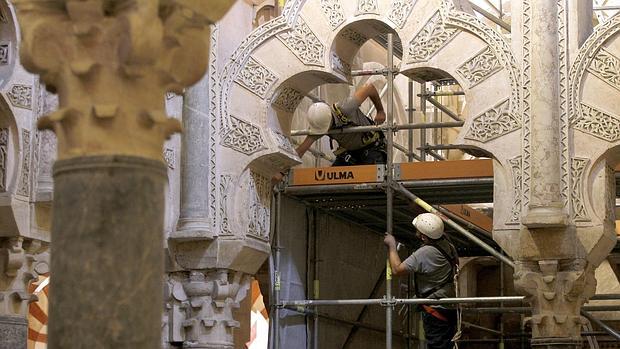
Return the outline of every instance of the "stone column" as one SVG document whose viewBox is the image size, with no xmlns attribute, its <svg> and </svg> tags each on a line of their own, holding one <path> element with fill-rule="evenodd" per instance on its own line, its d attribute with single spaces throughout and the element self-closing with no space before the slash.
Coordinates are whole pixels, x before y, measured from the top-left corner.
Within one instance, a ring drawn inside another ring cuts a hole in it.
<svg viewBox="0 0 620 349">
<path fill-rule="evenodd" d="M 530 138 L 531 150 L 530 197 L 526 215 L 523 221 L 525 225 L 531 228 L 555 226 L 564 226 L 568 223 L 561 196 L 560 167 L 559 96 L 559 57 L 558 8 L 557 1 L 531 1 L 531 32 L 530 36 L 531 48 L 531 58 L 527 63 L 531 65 L 531 134 Z"/>
<path fill-rule="evenodd" d="M 181 128 L 179 122 L 165 115 L 164 94 L 168 91 L 179 93 L 204 75 L 208 58 L 209 26 L 223 15 L 234 1 L 169 0 L 165 1 L 139 0 L 53 0 L 44 2 L 36 0 L 15 0 L 22 35 L 21 56 L 25 69 L 40 74 L 48 89 L 59 92 L 59 110 L 39 120 L 38 128 L 54 130 L 58 140 L 58 160 L 54 167 L 54 189 L 51 267 L 49 334 L 48 348 L 156 348 L 162 345 L 160 339 L 163 294 L 163 240 L 164 189 L 167 179 L 162 154 L 163 141 Z"/>
<path fill-rule="evenodd" d="M 185 92 L 183 108 L 183 127 L 181 164 L 181 191 L 180 214 L 176 232 L 171 234 L 172 239 L 186 239 L 212 237 L 209 219 L 209 143 L 209 75 L 207 74 L 195 85 Z"/>
</svg>

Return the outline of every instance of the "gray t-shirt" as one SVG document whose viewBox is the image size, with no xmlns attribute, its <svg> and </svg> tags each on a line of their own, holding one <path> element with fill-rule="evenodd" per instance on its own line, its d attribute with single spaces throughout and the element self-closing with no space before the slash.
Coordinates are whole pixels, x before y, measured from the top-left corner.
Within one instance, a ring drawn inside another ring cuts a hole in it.
<svg viewBox="0 0 620 349">
<path fill-rule="evenodd" d="M 422 294 L 444 283 L 450 279 L 452 275 L 452 265 L 436 247 L 428 245 L 424 245 L 416 251 L 403 262 L 407 271 L 416 273 L 417 290 Z M 440 289 L 428 296 L 428 298 L 435 298 L 456 297 L 455 286 L 453 282 L 449 282 Z M 441 240 L 437 243 L 452 256 L 456 256 L 456 252 L 450 245 L 447 240 Z"/>
<path fill-rule="evenodd" d="M 342 101 L 332 106 L 333 122 L 331 128 L 343 128 L 355 126 L 366 126 L 374 124 L 360 109 L 360 103 L 353 97 L 349 97 Z M 347 150 L 357 150 L 363 148 L 379 139 L 380 134 L 376 132 L 367 132 L 365 133 L 359 133 L 337 134 L 331 135 L 331 138 L 335 139 L 341 147 Z"/>
</svg>

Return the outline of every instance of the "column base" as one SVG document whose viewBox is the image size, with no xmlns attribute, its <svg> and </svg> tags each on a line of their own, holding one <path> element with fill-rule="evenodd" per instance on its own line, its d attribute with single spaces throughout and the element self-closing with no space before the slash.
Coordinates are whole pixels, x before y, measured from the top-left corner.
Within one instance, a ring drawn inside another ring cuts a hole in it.
<svg viewBox="0 0 620 349">
<path fill-rule="evenodd" d="M 171 239 L 186 241 L 213 239 L 217 236 L 212 230 L 207 220 L 203 218 L 180 218 L 177 227 L 176 231 L 172 232 L 169 237 Z"/>
<path fill-rule="evenodd" d="M 536 338 L 532 339 L 531 343 L 531 347 L 535 349 L 582 349 L 582 341 L 579 339 L 560 337 L 554 338 L 553 336 L 549 338 Z"/>
<path fill-rule="evenodd" d="M 543 228 L 564 227 L 568 225 L 568 217 L 561 206 L 557 205 L 551 205 L 551 206 L 529 207 L 527 214 L 523 219 L 523 224 L 529 228 Z"/>
<path fill-rule="evenodd" d="M 26 318 L 19 316 L 0 316 L 0 349 L 26 349 L 27 345 L 28 323 Z"/>
</svg>

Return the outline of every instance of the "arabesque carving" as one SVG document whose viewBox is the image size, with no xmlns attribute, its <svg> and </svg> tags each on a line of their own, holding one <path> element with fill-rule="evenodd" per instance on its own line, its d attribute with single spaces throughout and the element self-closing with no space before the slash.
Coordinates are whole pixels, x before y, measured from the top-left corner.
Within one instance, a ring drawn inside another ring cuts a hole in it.
<svg viewBox="0 0 620 349">
<path fill-rule="evenodd" d="M 12 86 L 9 92 L 7 92 L 7 96 L 11 104 L 16 107 L 27 109 L 32 109 L 32 90 L 33 92 L 32 86 L 17 84 Z"/>
<path fill-rule="evenodd" d="M 223 137 L 222 141 L 222 145 L 247 155 L 250 155 L 265 148 L 263 137 L 261 133 L 260 128 L 248 122 L 235 117 L 231 117 L 232 122 L 232 126 Z"/>
<path fill-rule="evenodd" d="M 283 110 L 290 113 L 293 113 L 303 98 L 303 95 L 298 91 L 292 88 L 288 87 L 283 87 L 273 103 L 274 106 Z"/>
<path fill-rule="evenodd" d="M 10 43 L 2 43 L 4 44 L 0 44 L 0 65 L 6 65 L 10 64 Z"/>
<path fill-rule="evenodd" d="M 587 70 L 611 86 L 619 90 L 620 90 L 620 59 L 604 48 L 601 48 L 592 61 Z"/>
<path fill-rule="evenodd" d="M 9 132 L 8 128 L 0 128 L 0 192 L 4 192 L 7 191 L 8 163 L 8 140 Z"/>
<path fill-rule="evenodd" d="M 278 80 L 274 73 L 254 58 L 250 57 L 244 68 L 239 75 L 236 81 L 238 83 L 249 91 L 261 98 L 265 98 L 266 94 L 274 83 Z"/>
<path fill-rule="evenodd" d="M 441 17 L 439 12 L 436 12 L 410 42 L 408 52 L 408 63 L 419 63 L 428 61 L 431 58 L 444 46 L 452 39 L 454 38 L 459 31 L 457 28 L 451 27 L 447 27 Z"/>
<path fill-rule="evenodd" d="M 271 198 L 271 188 L 269 179 L 255 172 L 251 172 L 249 191 L 249 218 L 248 233 L 262 239 L 269 239 L 270 206 Z"/>
<path fill-rule="evenodd" d="M 332 29 L 336 28 L 345 21 L 344 12 L 339 0 L 320 0 L 322 10 L 326 18 Z"/>
<path fill-rule="evenodd" d="M 312 31 L 305 21 L 301 17 L 297 19 L 297 24 L 292 29 L 277 36 L 282 42 L 286 46 L 299 58 L 301 62 L 307 65 L 323 66 L 325 47 L 318 37 Z"/>
<path fill-rule="evenodd" d="M 573 127 L 576 129 L 609 142 L 614 142 L 620 140 L 620 118 L 611 115 L 586 104 L 582 102 L 581 106 L 582 114 L 580 118 L 574 123 Z"/>
<path fill-rule="evenodd" d="M 518 117 L 512 114 L 509 105 L 509 101 L 505 100 L 489 110 L 474 118 L 472 123 L 465 138 L 475 140 L 481 142 L 486 142 L 514 131 L 521 127 Z"/>
<path fill-rule="evenodd" d="M 345 28 L 347 29 L 342 30 L 339 35 L 340 36 L 355 44 L 357 46 L 362 46 L 368 39 L 367 37 L 354 30 L 350 28 Z"/>
<path fill-rule="evenodd" d="M 349 76 L 351 72 L 351 68 L 350 64 L 341 59 L 339 55 L 338 55 L 334 52 L 332 52 L 331 57 L 331 62 L 332 68 L 334 71 L 339 73 L 345 76 Z"/>
<path fill-rule="evenodd" d="M 572 183 L 571 192 L 572 210 L 575 221 L 585 221 L 589 220 L 584 201 L 584 188 L 583 183 L 587 180 L 583 177 L 585 169 L 586 169 L 589 163 L 589 159 L 581 158 L 573 158 L 571 162 L 571 173 Z"/>
<path fill-rule="evenodd" d="M 471 88 L 477 85 L 495 73 L 501 70 L 502 67 L 497 58 L 488 46 L 469 60 L 462 64 L 457 70 L 460 75 L 467 79 Z"/>
<path fill-rule="evenodd" d="M 355 14 L 364 14 L 369 13 L 376 14 L 378 13 L 378 9 L 377 0 L 358 0 L 357 13 Z"/>
<path fill-rule="evenodd" d="M 176 162 L 175 153 L 173 149 L 169 148 L 165 148 L 163 154 L 164 159 L 169 169 L 173 170 L 176 166 Z"/>
<path fill-rule="evenodd" d="M 388 19 L 395 23 L 398 27 L 402 28 L 406 23 L 417 0 L 393 0 L 390 12 L 388 16 Z"/>
<path fill-rule="evenodd" d="M 221 175 L 220 180 L 219 192 L 220 198 L 219 206 L 221 234 L 219 235 L 232 235 L 230 224 L 227 212 L 228 200 L 230 193 L 230 188 L 232 181 L 232 176 L 228 175 Z"/>
<path fill-rule="evenodd" d="M 21 168 L 20 177 L 17 189 L 17 194 L 25 196 L 29 196 L 30 176 L 30 169 L 31 165 L 30 162 L 31 142 L 30 135 L 30 131 L 23 129 L 22 132 L 22 147 Z"/>
<path fill-rule="evenodd" d="M 513 191 L 513 203 L 509 219 L 505 224 L 518 224 L 520 223 L 522 208 L 522 157 L 518 156 L 509 160 L 510 167 L 512 175 Z"/>
</svg>

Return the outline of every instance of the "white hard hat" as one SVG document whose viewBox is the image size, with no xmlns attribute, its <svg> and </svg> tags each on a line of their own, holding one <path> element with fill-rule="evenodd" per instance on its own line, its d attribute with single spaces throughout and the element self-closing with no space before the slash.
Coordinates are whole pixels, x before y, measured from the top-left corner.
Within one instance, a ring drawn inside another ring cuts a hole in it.
<svg viewBox="0 0 620 349">
<path fill-rule="evenodd" d="M 320 134 L 324 133 L 328 131 L 331 125 L 332 121 L 332 115 L 330 106 L 327 104 L 322 102 L 318 102 L 311 105 L 308 111 L 309 130 L 311 133 Z"/>
<path fill-rule="evenodd" d="M 417 216 L 412 222 L 415 228 L 421 233 L 432 239 L 437 239 L 441 238 L 444 232 L 444 225 L 442 219 L 438 216 L 432 213 L 425 213 Z"/>
</svg>

